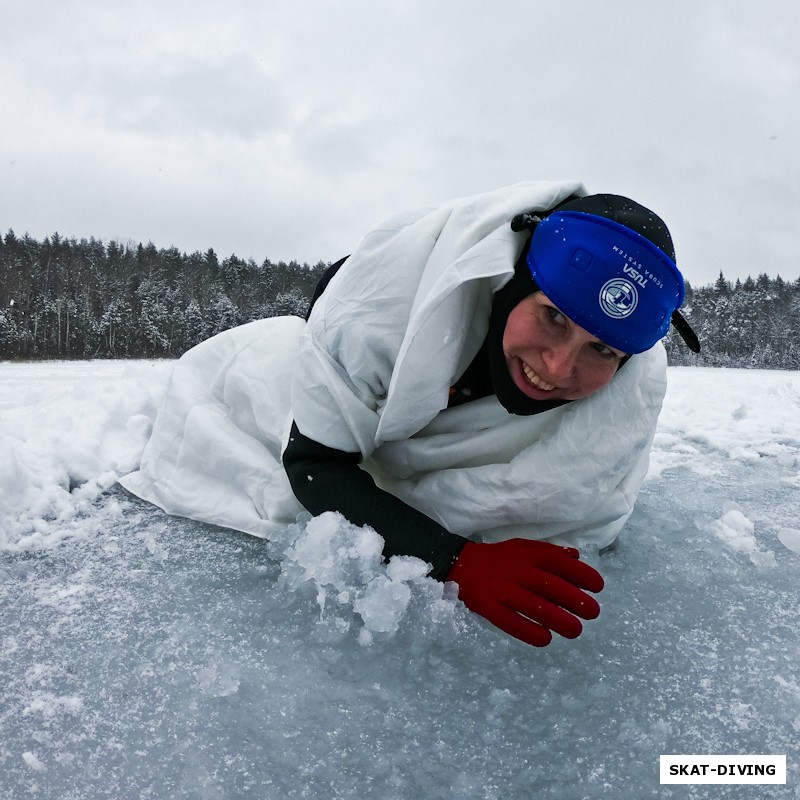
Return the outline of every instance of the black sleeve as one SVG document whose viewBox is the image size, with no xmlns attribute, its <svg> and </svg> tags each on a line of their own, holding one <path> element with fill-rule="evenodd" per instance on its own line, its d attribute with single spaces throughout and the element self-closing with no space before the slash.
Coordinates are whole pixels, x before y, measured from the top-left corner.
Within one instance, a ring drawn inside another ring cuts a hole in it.
<svg viewBox="0 0 800 800">
<path fill-rule="evenodd" d="M 323 445 L 303 435 L 293 422 L 288 444 L 283 455 L 283 463 L 295 496 L 311 514 L 317 515 L 327 511 L 338 511 L 355 525 L 369 525 L 384 538 L 383 554 L 387 559 L 394 555 L 414 556 L 434 565 L 430 576 L 438 580 L 445 580 L 448 571 L 467 542 L 465 538 L 450 532 L 433 520 L 376 486 L 371 476 L 359 467 L 360 454 L 341 451 Z"/>
</svg>

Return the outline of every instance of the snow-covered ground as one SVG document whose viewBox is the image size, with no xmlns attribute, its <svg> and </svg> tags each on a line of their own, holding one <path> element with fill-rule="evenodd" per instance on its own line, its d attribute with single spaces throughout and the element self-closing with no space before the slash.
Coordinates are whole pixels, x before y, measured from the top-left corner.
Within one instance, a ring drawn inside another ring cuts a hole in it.
<svg viewBox="0 0 800 800">
<path fill-rule="evenodd" d="M 800 373 L 673 368 L 648 478 L 634 515 L 613 549 L 584 555 L 606 576 L 601 615 L 577 641 L 558 640 L 542 651 L 508 638 L 460 606 L 446 588 L 422 577 L 413 559 L 380 565 L 376 535 L 354 529 L 332 514 L 296 524 L 273 542 L 165 515 L 114 486 L 114 477 L 135 468 L 170 368 L 167 362 L 0 363 L 0 798 L 307 798 L 588 799 L 603 798 L 800 798 L 800 518 Z M 659 754 L 787 754 L 786 786 L 659 786 Z"/>
</svg>

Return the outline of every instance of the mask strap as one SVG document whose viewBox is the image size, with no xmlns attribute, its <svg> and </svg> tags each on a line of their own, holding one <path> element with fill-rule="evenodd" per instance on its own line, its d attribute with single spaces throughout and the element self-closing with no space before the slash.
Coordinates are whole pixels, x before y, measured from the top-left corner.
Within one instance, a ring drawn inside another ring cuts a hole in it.
<svg viewBox="0 0 800 800">
<path fill-rule="evenodd" d="M 672 324 L 675 328 L 683 340 L 692 352 L 699 353 L 701 349 L 701 345 L 697 336 L 684 316 L 677 309 L 672 313 L 671 320 Z"/>
</svg>

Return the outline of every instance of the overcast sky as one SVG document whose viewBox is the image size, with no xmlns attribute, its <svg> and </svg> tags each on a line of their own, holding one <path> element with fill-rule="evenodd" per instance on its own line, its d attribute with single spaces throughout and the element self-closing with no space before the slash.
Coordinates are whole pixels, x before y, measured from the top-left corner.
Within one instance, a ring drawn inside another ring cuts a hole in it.
<svg viewBox="0 0 800 800">
<path fill-rule="evenodd" d="M 532 179 L 581 179 L 590 191 L 628 194 L 664 216 L 673 231 L 680 267 L 695 286 L 712 282 L 721 268 L 730 279 L 765 272 L 792 280 L 800 277 L 800 3 L 790 0 L 672 0 L 658 4 L 633 0 L 494 0 L 186 0 L 141 0 L 128 4 L 72 0 L 0 0 L 0 231 L 138 241 L 255 259 L 328 261 L 350 252 L 364 233 L 395 211 Z"/>
</svg>

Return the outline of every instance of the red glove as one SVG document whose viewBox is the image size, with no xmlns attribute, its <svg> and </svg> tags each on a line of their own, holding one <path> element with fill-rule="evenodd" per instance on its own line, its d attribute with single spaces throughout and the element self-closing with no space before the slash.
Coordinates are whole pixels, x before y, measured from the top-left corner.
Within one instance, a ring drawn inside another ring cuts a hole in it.
<svg viewBox="0 0 800 800">
<path fill-rule="evenodd" d="M 507 633 L 531 645 L 546 646 L 552 639 L 551 629 L 568 638 L 576 638 L 582 632 L 582 625 L 577 616 L 587 619 L 596 619 L 600 611 L 598 602 L 581 589 L 598 592 L 604 587 L 603 578 L 593 567 L 579 560 L 578 549 L 557 546 L 550 543 L 516 538 L 495 543 L 467 543 L 449 571 L 447 579 L 459 584 L 459 597 L 472 611 L 481 615 Z"/>
</svg>

